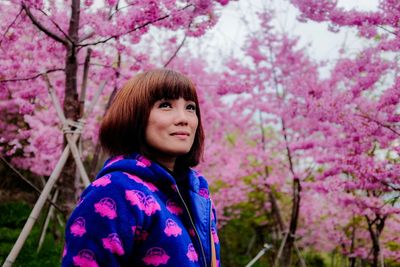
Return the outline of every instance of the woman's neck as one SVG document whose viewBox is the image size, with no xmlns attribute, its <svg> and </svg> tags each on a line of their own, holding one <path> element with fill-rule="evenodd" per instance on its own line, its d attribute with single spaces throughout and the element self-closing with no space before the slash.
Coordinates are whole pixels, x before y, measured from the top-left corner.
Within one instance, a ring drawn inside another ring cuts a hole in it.
<svg viewBox="0 0 400 267">
<path fill-rule="evenodd" d="M 176 158 L 174 157 L 155 157 L 156 161 L 172 172 L 174 171 L 174 169 Z"/>
</svg>

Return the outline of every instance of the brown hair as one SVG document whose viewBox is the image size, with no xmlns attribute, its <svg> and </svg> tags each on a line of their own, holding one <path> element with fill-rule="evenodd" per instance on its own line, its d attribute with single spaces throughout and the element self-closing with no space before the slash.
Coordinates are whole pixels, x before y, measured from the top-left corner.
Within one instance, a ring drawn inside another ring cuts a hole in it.
<svg viewBox="0 0 400 267">
<path fill-rule="evenodd" d="M 129 80 L 116 95 L 100 126 L 99 138 L 103 149 L 112 155 L 126 155 L 134 152 L 138 152 L 147 155 L 148 146 L 145 140 L 145 131 L 151 109 L 156 101 L 163 99 L 177 99 L 181 97 L 187 100 L 196 102 L 196 114 L 198 118 L 198 125 L 193 145 L 187 154 L 177 158 L 176 164 L 179 168 L 196 166 L 199 162 L 203 153 L 204 137 L 204 133 L 201 121 L 200 109 L 195 86 L 189 78 L 175 71 L 168 69 L 155 69 L 138 74 Z"/>
</svg>

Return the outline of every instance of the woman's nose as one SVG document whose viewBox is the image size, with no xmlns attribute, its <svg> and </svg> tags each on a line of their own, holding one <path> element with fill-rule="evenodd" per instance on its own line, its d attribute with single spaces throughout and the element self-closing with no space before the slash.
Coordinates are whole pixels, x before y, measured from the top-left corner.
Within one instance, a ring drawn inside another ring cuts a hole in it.
<svg viewBox="0 0 400 267">
<path fill-rule="evenodd" d="M 177 125 L 182 124 L 187 125 L 188 123 L 188 117 L 187 110 L 183 108 L 180 108 L 176 110 L 175 119 L 175 124 Z"/>
</svg>

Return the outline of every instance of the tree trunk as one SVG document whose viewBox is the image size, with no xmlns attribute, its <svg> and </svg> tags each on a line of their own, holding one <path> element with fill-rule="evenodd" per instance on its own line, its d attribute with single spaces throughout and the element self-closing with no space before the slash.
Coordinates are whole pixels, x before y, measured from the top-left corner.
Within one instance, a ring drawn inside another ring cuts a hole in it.
<svg viewBox="0 0 400 267">
<path fill-rule="evenodd" d="M 266 181 L 269 175 L 269 173 L 268 166 L 265 166 L 265 187 L 268 192 L 268 197 L 271 204 L 271 212 L 276 223 L 278 229 L 281 234 L 284 230 L 284 225 L 283 220 L 281 215 L 279 206 L 275 196 L 274 193 L 273 189 L 268 185 Z"/>
<path fill-rule="evenodd" d="M 351 235 L 351 239 L 350 254 L 353 254 L 354 251 L 355 241 L 356 227 L 354 218 L 353 217 L 353 222 Z M 356 262 L 356 258 L 353 256 L 351 257 L 349 257 L 350 265 L 350 267 L 355 267 Z"/>
<path fill-rule="evenodd" d="M 299 215 L 300 207 L 300 196 L 301 188 L 300 181 L 298 178 L 294 178 L 293 185 L 293 195 L 292 204 L 293 202 L 289 231 L 280 261 L 280 266 L 285 267 L 289 267 L 291 266 L 292 254 L 292 250 L 294 246 L 296 230 L 297 230 L 297 224 Z"/>
<path fill-rule="evenodd" d="M 95 177 L 96 173 L 98 172 L 99 166 L 99 165 L 103 163 L 106 158 L 107 155 L 102 151 L 100 142 L 98 141 L 95 147 L 94 152 L 93 158 L 90 165 L 90 177 Z M 115 71 L 115 81 L 113 90 L 109 98 L 105 109 L 104 114 L 107 112 L 113 101 L 118 89 L 118 80 L 120 76 L 121 56 L 121 52 L 118 52 L 117 63 L 117 67 Z"/>
<path fill-rule="evenodd" d="M 284 244 L 282 255 L 278 255 L 278 259 L 281 267 L 290 267 L 292 258 L 292 251 L 294 246 L 295 240 L 295 236 L 297 228 L 297 224 L 299 216 L 300 208 L 300 198 L 301 186 L 299 177 L 295 174 L 294 170 L 292 154 L 289 145 L 288 136 L 287 136 L 285 119 L 281 118 L 282 127 L 282 131 L 286 146 L 289 168 L 290 171 L 293 176 L 292 195 L 292 208 L 289 228 L 287 233 L 286 233 L 283 246 Z"/>
<path fill-rule="evenodd" d="M 65 65 L 65 93 L 63 106 L 66 119 L 67 118 L 76 121 L 79 117 L 79 102 L 77 86 L 77 76 L 78 66 L 76 45 L 78 42 L 78 35 L 80 11 L 80 0 L 72 0 L 71 5 L 71 15 L 68 33 L 69 39 L 71 40 L 66 47 L 67 51 Z M 60 186 L 60 201 L 65 215 L 69 215 L 76 203 L 75 194 L 75 182 L 76 165 L 72 156 L 70 156 L 61 174 L 59 186 Z M 67 143 L 65 137 L 64 139 L 64 147 Z"/>
<path fill-rule="evenodd" d="M 270 190 L 268 193 L 269 200 L 271 204 L 271 210 L 273 215 L 275 219 L 275 221 L 279 231 L 282 233 L 284 230 L 284 225 L 283 221 L 278 204 L 273 191 L 270 188 Z"/>
<path fill-rule="evenodd" d="M 376 215 L 376 217 L 372 222 L 371 219 L 367 216 L 365 216 L 368 224 L 368 228 L 372 242 L 372 251 L 373 257 L 371 265 L 373 267 L 377 267 L 379 266 L 380 246 L 380 236 L 383 230 L 385 223 L 386 217 L 388 216 L 380 217 L 380 215 Z"/>
</svg>

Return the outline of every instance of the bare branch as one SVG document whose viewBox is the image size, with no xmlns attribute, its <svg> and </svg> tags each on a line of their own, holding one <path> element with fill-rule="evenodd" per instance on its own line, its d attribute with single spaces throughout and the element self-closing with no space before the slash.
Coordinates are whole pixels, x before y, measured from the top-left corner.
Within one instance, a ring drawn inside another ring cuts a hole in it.
<svg viewBox="0 0 400 267">
<path fill-rule="evenodd" d="M 0 80 L 0 83 L 13 82 L 19 81 L 23 81 L 32 80 L 37 78 L 45 74 L 54 72 L 59 71 L 64 71 L 64 69 L 58 68 L 60 69 L 55 69 L 49 70 L 45 72 L 39 73 L 35 75 L 30 77 L 20 78 L 16 78 L 10 79 Z"/>
<path fill-rule="evenodd" d="M 62 43 L 63 45 L 67 46 L 68 44 L 67 40 L 64 39 L 59 36 L 48 29 L 39 22 L 33 15 L 29 9 L 25 4 L 26 3 L 22 2 L 22 7 L 25 11 L 25 12 L 32 22 L 39 30 L 43 32 L 51 38 L 58 42 Z"/>
<path fill-rule="evenodd" d="M 110 19 L 121 10 L 123 9 L 130 8 L 128 7 L 135 5 L 133 4 L 128 4 L 128 5 L 118 8 L 117 6 L 114 12 L 113 12 L 109 15 L 109 19 Z"/>
<path fill-rule="evenodd" d="M 396 36 L 398 36 L 398 34 L 397 33 L 382 26 L 378 25 L 377 27 L 383 29 L 383 30 L 392 34 Z"/>
<path fill-rule="evenodd" d="M 66 34 L 60 26 L 51 18 L 50 17 L 49 15 L 42 10 L 40 9 L 36 9 L 39 11 L 49 18 L 49 19 L 58 30 L 63 34 L 66 39 L 67 39 L 72 43 L 74 42 L 69 38 L 68 34 Z"/>
<path fill-rule="evenodd" d="M 78 41 L 81 42 L 82 42 L 94 36 L 95 32 L 93 31 L 91 32 L 86 34 Z"/>
<path fill-rule="evenodd" d="M 396 186 L 391 184 L 387 182 L 381 181 L 382 184 L 390 188 L 394 191 L 399 191 L 400 193 L 400 187 L 396 187 Z"/>
<path fill-rule="evenodd" d="M 154 23 L 165 19 L 171 16 L 168 14 L 166 15 L 165 15 L 156 19 L 149 21 L 126 32 L 122 34 L 117 35 L 113 35 L 103 40 L 98 41 L 90 43 L 82 44 L 76 46 L 78 47 L 83 47 L 105 43 L 113 39 L 116 39 L 121 36 L 124 35 L 128 34 L 143 28 Z M 190 4 L 181 9 L 180 11 L 184 10 L 189 7 L 193 5 L 194 4 Z M 86 35 L 85 38 L 86 40 L 88 37 L 94 33 L 90 33 Z"/>
<path fill-rule="evenodd" d="M 173 54 L 169 59 L 164 65 L 164 67 L 167 67 L 177 55 L 180 50 L 183 46 L 186 40 L 187 37 L 186 34 L 182 41 Z"/>
<path fill-rule="evenodd" d="M 98 63 L 90 63 L 91 66 L 94 66 L 108 68 L 113 69 L 115 68 L 111 65 L 107 65 Z"/>
<path fill-rule="evenodd" d="M 88 77 L 89 68 L 90 64 L 90 61 L 92 50 L 90 47 L 87 51 L 87 53 L 84 64 L 83 75 L 81 89 L 81 93 L 79 97 L 80 108 L 79 113 L 80 111 L 79 117 L 82 117 L 84 113 L 84 107 L 86 96 L 86 92 Z"/>
<path fill-rule="evenodd" d="M 118 13 L 119 11 L 120 10 L 128 7 L 134 4 L 128 4 L 130 5 L 120 8 L 118 7 L 119 3 L 119 1 L 118 1 L 115 7 L 115 13 L 111 12 L 113 10 L 110 10 L 110 16 L 109 14 L 108 20 L 111 20 L 114 14 Z M 95 32 L 93 31 L 91 32 L 90 32 L 84 35 L 78 42 L 80 43 L 94 36 Z"/>
<path fill-rule="evenodd" d="M 41 194 L 41 190 L 39 189 L 31 182 L 25 177 L 15 168 L 4 158 L 0 155 L 0 159 L 13 171 L 16 173 L 19 178 L 20 178 L 36 191 L 39 195 Z M 58 210 L 61 212 L 62 211 L 60 207 L 57 206 L 52 200 L 48 198 L 47 201 L 52 205 Z"/>
<path fill-rule="evenodd" d="M 385 128 L 386 128 L 394 133 L 399 136 L 400 136 L 400 132 L 397 131 L 390 126 L 391 125 L 385 124 L 377 120 L 372 118 L 365 114 L 356 114 L 356 115 L 364 118 L 369 120 L 370 121 L 374 122 L 379 125 Z"/>
<path fill-rule="evenodd" d="M 287 133 L 286 124 L 284 119 L 282 117 L 281 119 L 282 127 L 282 131 L 285 142 L 286 149 L 289 165 L 289 169 L 292 174 L 294 179 L 298 179 L 298 178 L 295 173 L 294 170 L 293 160 L 292 155 L 291 148 L 290 150 L 289 143 Z"/>
<path fill-rule="evenodd" d="M 12 22 L 7 28 L 3 35 L 3 37 L 0 41 L 0 46 L 5 37 L 8 32 L 14 24 L 16 21 L 18 17 L 19 17 L 23 10 L 23 8 L 21 8 L 19 12 L 16 16 Z"/>
<path fill-rule="evenodd" d="M 112 39 L 116 39 L 122 35 L 125 35 L 143 28 L 149 25 L 162 20 L 165 19 L 171 15 L 166 15 L 164 16 L 151 21 L 145 23 L 128 31 L 123 34 L 119 35 L 113 35 L 103 40 L 98 41 L 96 42 L 77 45 L 77 47 L 83 47 L 105 43 L 111 40 Z"/>
</svg>

